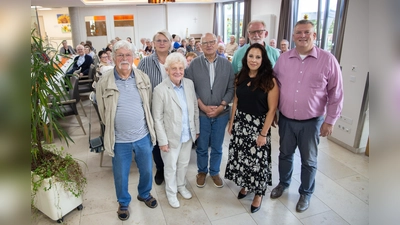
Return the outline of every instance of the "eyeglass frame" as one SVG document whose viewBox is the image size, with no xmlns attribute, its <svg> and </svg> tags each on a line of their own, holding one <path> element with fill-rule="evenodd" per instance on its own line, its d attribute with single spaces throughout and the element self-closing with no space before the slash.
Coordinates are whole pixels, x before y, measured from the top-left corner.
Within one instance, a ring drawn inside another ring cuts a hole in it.
<svg viewBox="0 0 400 225">
<path fill-rule="evenodd" d="M 164 40 L 159 39 L 154 41 L 157 42 L 155 43 L 162 44 L 160 43 L 166 44 L 171 41 L 167 40 L 164 39 Z"/>
<path fill-rule="evenodd" d="M 207 46 L 210 45 L 214 45 L 217 41 L 215 38 L 214 40 L 206 42 L 201 42 L 201 45 Z"/>
<path fill-rule="evenodd" d="M 259 36 L 263 34 L 263 32 L 267 31 L 264 29 L 262 30 L 258 30 L 250 31 L 246 31 L 251 35 L 255 35 L 257 33 Z"/>
<path fill-rule="evenodd" d="M 115 54 L 116 58 L 126 58 L 124 57 L 129 58 L 133 57 L 133 54 L 116 54 L 116 56 Z"/>
</svg>

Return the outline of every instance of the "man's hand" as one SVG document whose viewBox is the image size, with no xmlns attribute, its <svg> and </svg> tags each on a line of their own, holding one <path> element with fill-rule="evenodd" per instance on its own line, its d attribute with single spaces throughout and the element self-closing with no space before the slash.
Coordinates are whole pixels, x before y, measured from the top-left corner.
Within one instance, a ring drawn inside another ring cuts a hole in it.
<svg viewBox="0 0 400 225">
<path fill-rule="evenodd" d="M 320 136 L 325 137 L 331 135 L 333 130 L 333 126 L 334 125 L 330 124 L 324 122 L 321 127 L 320 130 Z"/>
<path fill-rule="evenodd" d="M 221 105 L 221 107 L 217 106 L 207 106 L 205 107 L 209 107 L 209 110 L 211 111 L 207 112 L 206 111 L 207 116 L 211 118 L 217 117 L 224 109 Z"/>
</svg>

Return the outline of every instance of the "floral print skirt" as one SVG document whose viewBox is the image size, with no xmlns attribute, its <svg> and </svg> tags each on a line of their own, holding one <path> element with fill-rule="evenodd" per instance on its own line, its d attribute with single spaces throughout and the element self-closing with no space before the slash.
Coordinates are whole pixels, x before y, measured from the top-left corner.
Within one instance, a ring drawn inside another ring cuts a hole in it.
<svg viewBox="0 0 400 225">
<path fill-rule="evenodd" d="M 264 195 L 268 185 L 272 186 L 271 169 L 271 129 L 268 130 L 266 145 L 257 148 L 256 140 L 262 129 L 266 116 L 255 116 L 236 110 L 229 147 L 228 158 L 225 174 L 225 178 L 233 181 L 239 186 L 246 188 L 247 191 L 260 195 Z"/>
</svg>

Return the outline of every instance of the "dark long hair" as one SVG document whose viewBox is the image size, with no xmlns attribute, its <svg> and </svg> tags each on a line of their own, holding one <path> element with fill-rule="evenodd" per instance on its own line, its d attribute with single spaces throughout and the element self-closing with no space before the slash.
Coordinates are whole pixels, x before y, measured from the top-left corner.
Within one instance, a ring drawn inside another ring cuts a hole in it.
<svg viewBox="0 0 400 225">
<path fill-rule="evenodd" d="M 247 57 L 250 50 L 255 48 L 261 50 L 262 61 L 260 66 L 258 69 L 257 74 L 252 83 L 254 87 L 253 91 L 258 88 L 262 89 L 266 93 L 271 90 L 274 86 L 273 78 L 276 79 L 274 73 L 272 65 L 268 57 L 264 46 L 258 43 L 254 43 L 248 48 L 242 60 L 242 68 L 236 77 L 235 81 L 235 85 L 237 86 L 249 79 L 250 68 L 247 63 Z"/>
</svg>

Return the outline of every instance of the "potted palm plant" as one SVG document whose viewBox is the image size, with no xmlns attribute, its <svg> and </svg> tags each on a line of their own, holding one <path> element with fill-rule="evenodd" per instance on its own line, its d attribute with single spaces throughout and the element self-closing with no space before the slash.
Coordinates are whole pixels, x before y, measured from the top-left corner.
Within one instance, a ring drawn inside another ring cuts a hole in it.
<svg viewBox="0 0 400 225">
<path fill-rule="evenodd" d="M 56 135 L 69 146 L 69 143 L 73 141 L 67 133 L 59 124 L 57 118 L 62 117 L 62 107 L 59 103 L 65 100 L 65 94 L 71 86 L 69 81 L 64 79 L 62 75 L 62 71 L 59 64 L 61 57 L 53 47 L 46 46 L 41 38 L 36 36 L 34 30 L 31 33 L 31 175 L 31 206 L 41 211 L 52 219 L 62 223 L 64 215 L 76 208 L 82 209 L 82 197 L 86 184 L 86 179 L 83 174 L 80 164 L 69 154 L 65 154 L 62 148 L 58 148 L 53 145 L 44 143 L 53 140 L 51 129 L 54 130 Z"/>
</svg>

